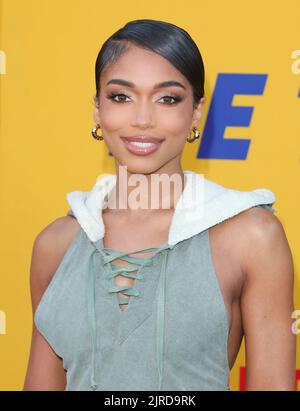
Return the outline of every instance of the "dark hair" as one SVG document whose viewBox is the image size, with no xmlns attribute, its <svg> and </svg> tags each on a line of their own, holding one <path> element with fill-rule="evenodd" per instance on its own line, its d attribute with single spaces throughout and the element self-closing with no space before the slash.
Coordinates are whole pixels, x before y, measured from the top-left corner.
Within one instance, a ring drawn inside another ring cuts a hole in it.
<svg viewBox="0 0 300 411">
<path fill-rule="evenodd" d="M 200 100 L 204 95 L 204 83 L 205 75 L 203 61 L 198 47 L 188 33 L 183 29 L 173 24 L 163 21 L 148 19 L 132 20 L 108 38 L 102 46 L 97 57 L 95 66 L 96 98 L 98 99 L 98 93 L 99 81 L 101 73 L 107 66 L 115 62 L 128 48 L 132 44 L 152 51 L 164 57 L 183 74 L 192 86 L 193 92 L 194 105 L 198 104 Z"/>
</svg>

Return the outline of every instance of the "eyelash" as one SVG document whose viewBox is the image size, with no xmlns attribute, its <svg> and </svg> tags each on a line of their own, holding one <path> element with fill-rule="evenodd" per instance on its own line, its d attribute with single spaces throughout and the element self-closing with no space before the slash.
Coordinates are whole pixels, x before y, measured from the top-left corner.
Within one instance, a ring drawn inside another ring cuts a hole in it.
<svg viewBox="0 0 300 411">
<path fill-rule="evenodd" d="M 112 93 L 106 97 L 114 102 L 119 103 L 127 103 L 127 101 L 118 101 L 113 99 L 118 96 L 123 96 L 128 97 L 128 96 L 122 93 Z M 173 98 L 171 99 L 176 100 L 172 103 L 164 103 L 162 104 L 173 105 L 181 101 L 182 99 L 182 98 L 178 96 L 173 96 L 167 95 L 162 97 L 163 98 Z"/>
</svg>

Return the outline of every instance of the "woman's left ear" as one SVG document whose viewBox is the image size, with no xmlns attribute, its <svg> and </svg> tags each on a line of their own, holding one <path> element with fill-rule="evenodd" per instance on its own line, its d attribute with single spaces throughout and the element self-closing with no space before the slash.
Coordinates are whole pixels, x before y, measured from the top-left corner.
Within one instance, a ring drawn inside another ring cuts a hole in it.
<svg viewBox="0 0 300 411">
<path fill-rule="evenodd" d="M 197 126 L 199 123 L 201 119 L 203 112 L 205 104 L 205 97 L 202 97 L 199 102 L 197 106 L 194 109 L 193 115 L 192 126 Z"/>
</svg>

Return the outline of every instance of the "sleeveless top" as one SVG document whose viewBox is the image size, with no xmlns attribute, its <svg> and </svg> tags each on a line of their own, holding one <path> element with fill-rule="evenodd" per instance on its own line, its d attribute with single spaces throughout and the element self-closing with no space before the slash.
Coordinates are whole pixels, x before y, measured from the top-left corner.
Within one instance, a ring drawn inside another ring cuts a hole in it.
<svg viewBox="0 0 300 411">
<path fill-rule="evenodd" d="M 102 214 L 95 220 L 96 213 L 99 202 L 93 200 L 92 193 L 99 192 L 98 181 L 91 192 L 68 192 L 68 200 L 71 207 L 67 214 L 77 218 L 80 228 L 59 265 L 41 299 L 34 315 L 35 325 L 56 353 L 63 361 L 63 366 L 67 373 L 67 390 L 99 390 L 118 391 L 137 390 L 148 391 L 153 390 L 190 391 L 229 390 L 228 338 L 229 326 L 226 308 L 213 263 L 209 237 L 209 227 L 249 207 L 260 206 L 273 212 L 274 195 L 270 190 L 262 189 L 239 193 L 239 203 L 235 205 L 234 212 L 226 202 L 233 190 L 224 188 L 221 198 L 217 195 L 219 186 L 205 178 L 204 183 L 206 198 L 200 224 L 199 220 L 189 218 L 195 209 L 187 207 L 179 214 L 176 205 L 167 243 L 158 246 L 134 250 L 129 253 L 103 247 Z M 191 186 L 191 178 L 195 177 L 199 184 L 198 174 L 185 170 L 186 185 L 180 200 L 185 199 L 191 205 L 188 193 Z M 135 278 L 134 286 L 116 286 L 114 280 L 116 274 Z M 154 250 L 149 258 L 137 258 L 129 255 Z M 125 266 L 116 266 L 112 261 L 116 259 L 123 259 L 129 263 Z M 124 298 L 118 299 L 117 292 L 122 292 Z M 128 304 L 124 310 L 120 309 L 119 304 Z M 247 194 L 247 201 L 243 202 L 243 194 Z M 220 201 L 221 213 L 216 206 Z M 193 232 L 197 221 L 197 233 Z M 210 216 L 213 209 L 215 220 Z M 199 196 L 195 203 L 199 204 Z M 100 201 L 100 209 L 104 206 Z"/>
</svg>

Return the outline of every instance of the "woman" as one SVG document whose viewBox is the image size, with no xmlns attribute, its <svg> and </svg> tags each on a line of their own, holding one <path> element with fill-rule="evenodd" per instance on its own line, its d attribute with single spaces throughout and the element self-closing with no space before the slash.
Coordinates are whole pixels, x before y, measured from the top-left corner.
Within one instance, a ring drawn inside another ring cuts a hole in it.
<svg viewBox="0 0 300 411">
<path fill-rule="evenodd" d="M 187 32 L 171 23 L 153 20 L 136 20 L 128 23 L 105 42 L 98 55 L 95 68 L 96 84 L 93 137 L 105 143 L 114 157 L 117 173 L 101 176 L 89 192 L 76 191 L 68 193 L 67 198 L 70 208 L 67 215 L 54 221 L 38 235 L 33 248 L 31 268 L 31 286 L 34 320 L 31 350 L 24 390 L 229 390 L 229 375 L 244 335 L 246 347 L 247 390 L 294 389 L 295 337 L 291 332 L 291 314 L 293 310 L 293 260 L 282 225 L 273 214 L 274 193 L 267 189 L 242 191 L 226 188 L 193 171 L 182 169 L 181 156 L 185 143 L 196 141 L 199 136 L 198 128 L 204 105 L 204 66 L 199 50 Z M 165 178 L 165 185 L 157 190 L 156 177 Z M 133 185 L 140 180 L 139 193 Z"/>
</svg>

